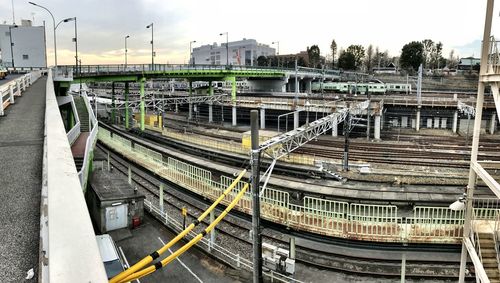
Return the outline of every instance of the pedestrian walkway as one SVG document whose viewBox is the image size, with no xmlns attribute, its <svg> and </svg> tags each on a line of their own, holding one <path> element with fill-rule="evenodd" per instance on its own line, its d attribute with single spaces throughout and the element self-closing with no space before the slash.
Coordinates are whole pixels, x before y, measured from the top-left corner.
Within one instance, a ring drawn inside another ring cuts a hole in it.
<svg viewBox="0 0 500 283">
<path fill-rule="evenodd" d="M 42 177 L 46 83 L 46 77 L 41 77 L 23 93 L 22 97 L 16 97 L 15 103 L 5 110 L 5 116 L 0 118 L 0 198 L 2 202 L 0 206 L 0 282 L 24 282 L 27 271 L 34 267 L 34 278 L 32 282 L 36 281 L 38 269 L 38 256 L 40 232 L 40 196 Z"/>
</svg>

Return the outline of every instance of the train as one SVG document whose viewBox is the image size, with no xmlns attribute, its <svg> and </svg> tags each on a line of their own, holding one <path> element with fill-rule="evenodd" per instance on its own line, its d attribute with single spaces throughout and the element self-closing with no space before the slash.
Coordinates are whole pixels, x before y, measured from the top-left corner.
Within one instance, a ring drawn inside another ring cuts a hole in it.
<svg viewBox="0 0 500 283">
<path fill-rule="evenodd" d="M 345 82 L 312 82 L 311 89 L 312 92 L 321 92 L 321 90 L 328 92 L 349 93 L 366 94 L 368 90 L 370 94 L 375 94 L 398 93 L 411 93 L 411 84 L 391 83 L 384 83 L 378 80 L 374 80 L 367 83 Z"/>
</svg>

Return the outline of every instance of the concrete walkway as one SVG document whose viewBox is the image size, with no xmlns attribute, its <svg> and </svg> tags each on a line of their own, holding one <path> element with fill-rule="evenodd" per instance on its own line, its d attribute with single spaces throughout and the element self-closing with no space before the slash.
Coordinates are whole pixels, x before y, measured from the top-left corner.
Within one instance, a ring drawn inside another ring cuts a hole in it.
<svg viewBox="0 0 500 283">
<path fill-rule="evenodd" d="M 15 104 L 6 109 L 4 117 L 0 117 L 0 198 L 2 202 L 0 206 L 0 282 L 37 282 L 40 217 L 40 197 L 42 174 L 45 106 L 46 78 L 41 77 L 20 97 L 16 97 Z M 25 281 L 26 272 L 33 267 L 35 275 L 33 279 Z"/>
</svg>

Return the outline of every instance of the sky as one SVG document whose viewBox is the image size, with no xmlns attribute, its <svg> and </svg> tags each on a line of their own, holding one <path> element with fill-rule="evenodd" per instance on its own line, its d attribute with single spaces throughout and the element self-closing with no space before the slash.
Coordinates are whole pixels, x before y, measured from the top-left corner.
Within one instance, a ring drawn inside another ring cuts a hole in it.
<svg viewBox="0 0 500 283">
<path fill-rule="evenodd" d="M 228 31 L 229 41 L 252 38 L 260 43 L 269 44 L 279 40 L 280 54 L 297 53 L 314 44 L 318 45 L 323 56 L 331 54 L 329 46 L 333 38 L 340 49 L 355 44 L 379 46 L 381 51 L 389 50 L 390 56 L 399 56 L 402 46 L 408 42 L 429 39 L 443 42 L 443 55 L 446 59 L 452 48 L 463 57 L 474 55 L 478 58 L 484 25 L 486 0 L 323 0 L 296 1 L 274 0 L 207 0 L 56 0 L 32 0 L 37 4 L 47 7 L 54 15 L 56 23 L 63 19 L 76 16 L 78 20 L 78 51 L 83 64 L 101 64 L 124 63 L 124 37 L 128 34 L 128 63 L 149 63 L 151 59 L 151 30 L 145 27 L 154 22 L 155 63 L 186 63 L 189 59 L 189 42 L 195 40 L 193 47 L 206 44 L 225 42 L 225 37 L 218 34 Z M 53 24 L 48 12 L 25 1 L 16 0 L 0 0 L 0 23 L 12 23 L 12 1 L 14 5 L 15 22 L 19 24 L 21 19 L 34 19 L 34 26 L 46 23 L 48 63 L 53 65 Z M 73 23 L 62 23 L 57 29 L 57 51 L 59 64 L 74 64 Z M 499 3 L 494 8 L 492 33 L 500 37 Z"/>
</svg>

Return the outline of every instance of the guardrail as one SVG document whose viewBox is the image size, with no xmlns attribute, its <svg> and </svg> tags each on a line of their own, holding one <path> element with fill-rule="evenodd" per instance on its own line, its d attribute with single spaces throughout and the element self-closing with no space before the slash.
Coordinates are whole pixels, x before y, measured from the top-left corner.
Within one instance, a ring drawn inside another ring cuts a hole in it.
<svg viewBox="0 0 500 283">
<path fill-rule="evenodd" d="M 4 116 L 4 110 L 10 105 L 15 103 L 15 96 L 21 96 L 28 86 L 32 85 L 42 74 L 42 71 L 35 71 L 24 75 L 5 84 L 0 86 L 0 116 Z"/>
<path fill-rule="evenodd" d="M 97 244 L 90 217 L 78 177 L 55 94 L 51 71 L 49 70 L 46 89 L 45 130 L 41 206 L 41 237 L 39 277 L 41 282 L 107 282 L 107 278 Z"/>
<path fill-rule="evenodd" d="M 287 192 L 270 188 L 266 188 L 261 200 L 261 217 L 268 220 L 296 229 L 323 235 L 344 238 L 383 242 L 400 242 L 458 244 L 462 241 L 464 217 L 463 211 L 454 211 L 446 207 L 431 207 L 415 206 L 412 217 L 399 216 L 397 207 L 390 205 L 379 205 L 359 204 L 309 197 L 305 197 L 302 204 L 293 204 L 289 202 L 289 196 Z M 133 146 L 129 140 L 101 128 L 99 132 L 99 140 L 109 147 L 158 175 L 185 188 L 210 199 L 215 199 L 222 191 L 231 178 L 222 176 L 220 182 L 213 181 L 211 172 L 169 157 L 166 163 L 161 157 L 161 153 L 149 149 L 145 150 L 137 146 Z M 500 211 L 500 207 L 497 202 L 482 199 L 475 202 L 478 208 L 474 211 L 484 219 L 495 219 L 496 211 Z M 245 195 L 235 208 L 246 213 L 251 213 L 251 191 L 247 191 Z M 228 195 L 223 203 L 227 204 L 233 199 L 235 195 Z"/>
<path fill-rule="evenodd" d="M 92 161 L 94 148 L 97 141 L 98 126 L 98 122 L 89 101 L 86 91 L 82 91 L 81 95 L 84 101 L 88 112 L 89 118 L 89 125 L 92 129 L 86 141 L 85 149 L 84 158 L 81 169 L 78 173 L 82 189 L 85 191 L 87 183 L 88 178 L 90 161 Z"/>
<path fill-rule="evenodd" d="M 496 41 L 494 37 L 492 36 L 491 35 L 489 44 L 490 50 L 489 49 L 488 63 L 487 61 L 488 66 L 487 70 L 497 74 L 500 70 L 500 49 L 498 46 L 500 41 Z"/>
<path fill-rule="evenodd" d="M 79 117 L 77 114 L 77 110 L 74 101 L 73 96 L 70 95 L 71 105 L 74 117 L 76 121 L 75 125 L 73 127 L 67 134 L 68 140 L 70 144 L 73 144 L 76 140 L 80 134 L 80 122 Z"/>
<path fill-rule="evenodd" d="M 119 73 L 149 72 L 180 71 L 185 71 L 189 70 L 194 71 L 218 70 L 223 71 L 227 70 L 232 71 L 258 71 L 285 72 L 294 75 L 296 70 L 292 68 L 261 66 L 231 65 L 207 65 L 171 64 L 119 64 L 112 64 L 108 65 L 84 65 L 78 66 L 78 70 L 74 65 L 59 65 L 56 74 L 73 74 L 73 76 L 77 77 L 81 74 L 96 74 Z M 319 76 L 323 75 L 330 76 L 340 76 L 341 72 L 340 70 L 333 70 L 319 69 L 304 67 L 298 67 L 297 71 L 299 75 L 313 73 Z"/>
</svg>

